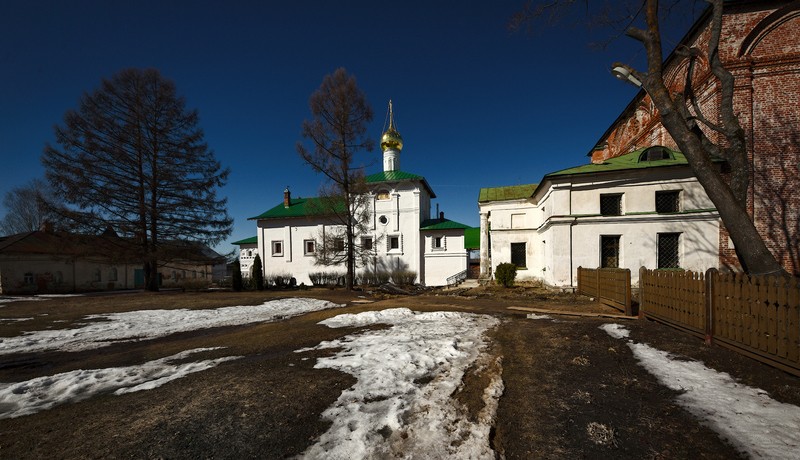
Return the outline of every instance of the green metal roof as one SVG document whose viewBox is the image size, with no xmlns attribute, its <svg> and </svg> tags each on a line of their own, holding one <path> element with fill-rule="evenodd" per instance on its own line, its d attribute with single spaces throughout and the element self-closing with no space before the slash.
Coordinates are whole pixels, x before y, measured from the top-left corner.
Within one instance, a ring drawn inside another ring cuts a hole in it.
<svg viewBox="0 0 800 460">
<path fill-rule="evenodd" d="M 329 215 L 328 208 L 324 200 L 318 197 L 313 198 L 291 198 L 289 207 L 284 206 L 283 202 L 258 216 L 250 217 L 249 220 L 280 218 L 302 217 L 313 216 L 320 216 Z M 343 211 L 344 206 L 341 202 L 339 205 Z"/>
<path fill-rule="evenodd" d="M 432 198 L 436 198 L 436 196 L 432 189 L 424 177 L 411 173 L 400 171 L 384 171 L 366 176 L 365 180 L 368 184 L 397 181 L 418 181 L 422 183 Z"/>
<path fill-rule="evenodd" d="M 465 239 L 464 245 L 465 249 L 480 249 L 480 228 L 473 227 L 471 228 L 467 228 L 464 233 Z"/>
<path fill-rule="evenodd" d="M 258 241 L 257 236 L 253 236 L 253 237 L 246 238 L 232 243 L 231 244 L 235 245 L 252 244 L 256 244 Z"/>
<path fill-rule="evenodd" d="M 501 201 L 524 199 L 531 197 L 538 184 L 525 184 L 525 185 L 503 186 L 505 187 L 483 188 L 480 189 L 478 202 Z"/>
<path fill-rule="evenodd" d="M 613 171 L 643 169 L 676 166 L 686 166 L 688 163 L 684 155 L 680 152 L 669 149 L 665 149 L 672 155 L 672 159 L 649 160 L 638 161 L 645 148 L 641 148 L 624 155 L 608 159 L 601 163 L 591 163 L 554 172 L 545 175 L 544 178 L 549 178 L 570 175 L 586 174 Z M 715 162 L 723 161 L 715 158 Z"/>
<path fill-rule="evenodd" d="M 460 229 L 466 229 L 471 227 L 448 219 L 443 218 L 441 219 L 430 219 L 423 221 L 420 225 L 420 230 L 437 230 Z"/>
<path fill-rule="evenodd" d="M 421 180 L 425 178 L 416 174 L 400 171 L 385 171 L 369 175 L 365 178 L 367 183 L 383 182 L 387 181 L 408 180 Z"/>
</svg>

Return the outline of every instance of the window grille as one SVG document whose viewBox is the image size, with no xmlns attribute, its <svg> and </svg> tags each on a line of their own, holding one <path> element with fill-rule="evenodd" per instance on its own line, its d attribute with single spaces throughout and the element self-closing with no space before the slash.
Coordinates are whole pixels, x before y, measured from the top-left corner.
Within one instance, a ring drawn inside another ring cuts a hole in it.
<svg viewBox="0 0 800 460">
<path fill-rule="evenodd" d="M 511 243 L 511 263 L 520 268 L 527 268 L 526 259 L 526 243 Z"/>
<path fill-rule="evenodd" d="M 657 256 L 658 262 L 658 268 L 662 269 L 667 268 L 680 268 L 679 249 L 680 233 L 660 233 L 658 236 L 658 252 Z"/>
<path fill-rule="evenodd" d="M 680 195 L 680 191 L 660 191 L 655 193 L 656 211 L 658 213 L 672 213 L 680 211 L 679 203 Z"/>
<path fill-rule="evenodd" d="M 619 268 L 620 262 L 620 236 L 601 236 L 601 268 Z"/>
<path fill-rule="evenodd" d="M 339 252 L 343 252 L 345 248 L 344 239 L 342 238 L 336 238 L 333 243 L 334 251 Z"/>
<path fill-rule="evenodd" d="M 600 196 L 600 214 L 604 216 L 617 216 L 622 214 L 621 209 L 621 204 L 622 194 L 605 194 Z"/>
<path fill-rule="evenodd" d="M 373 248 L 373 239 L 371 238 L 362 238 L 362 249 L 365 250 L 371 251 Z"/>
<path fill-rule="evenodd" d="M 272 241 L 272 255 L 275 256 L 282 256 L 283 254 L 283 248 L 282 241 Z"/>
</svg>

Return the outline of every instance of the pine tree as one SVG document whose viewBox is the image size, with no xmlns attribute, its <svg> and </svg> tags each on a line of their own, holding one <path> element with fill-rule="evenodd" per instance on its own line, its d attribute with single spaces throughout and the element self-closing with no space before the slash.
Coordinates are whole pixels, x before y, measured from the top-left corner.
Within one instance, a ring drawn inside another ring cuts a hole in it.
<svg viewBox="0 0 800 460">
<path fill-rule="evenodd" d="M 233 262 L 232 287 L 233 290 L 238 292 L 243 290 L 243 283 L 241 270 L 241 266 L 238 259 Z"/>
<path fill-rule="evenodd" d="M 261 259 L 259 254 L 256 254 L 253 264 L 253 276 L 255 283 L 256 289 L 260 291 L 264 289 L 264 276 L 262 264 Z"/>
</svg>

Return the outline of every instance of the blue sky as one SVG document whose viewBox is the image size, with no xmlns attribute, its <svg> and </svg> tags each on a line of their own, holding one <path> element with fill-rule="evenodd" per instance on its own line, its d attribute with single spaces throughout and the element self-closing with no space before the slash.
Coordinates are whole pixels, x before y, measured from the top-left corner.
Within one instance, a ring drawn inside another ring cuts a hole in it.
<svg viewBox="0 0 800 460">
<path fill-rule="evenodd" d="M 6 0 L 0 20 L 0 194 L 45 174 L 39 160 L 45 143 L 54 143 L 53 126 L 61 123 L 65 111 L 76 108 L 81 94 L 98 88 L 100 81 L 127 67 L 156 68 L 174 82 L 190 108 L 198 109 L 208 145 L 232 174 L 221 194 L 229 198 L 229 212 L 236 222 L 230 239 L 216 248 L 223 254 L 233 249 L 229 242 L 255 235 L 255 222 L 247 220 L 279 203 L 288 184 L 294 196 L 315 196 L 323 179 L 302 163 L 295 149 L 303 120 L 309 118 L 308 98 L 325 76 L 341 66 L 356 77 L 376 114 L 369 133 L 377 142 L 382 132 L 388 100 L 393 99 L 396 125 L 404 140 L 400 169 L 425 176 L 437 195 L 436 202 L 449 219 L 478 226 L 477 199 L 479 188 L 537 182 L 545 173 L 588 162 L 586 155 L 638 90 L 614 79 L 608 69 L 614 60 L 640 64 L 644 53 L 635 41 L 622 37 L 601 50 L 590 45 L 609 38 L 609 30 L 591 29 L 569 17 L 553 26 L 538 24 L 534 33 L 511 33 L 506 26 L 512 14 L 522 6 L 524 0 L 489 2 L 437 1 L 251 1 L 29 1 Z M 380 149 L 360 158 L 369 173 L 382 169 Z"/>
</svg>

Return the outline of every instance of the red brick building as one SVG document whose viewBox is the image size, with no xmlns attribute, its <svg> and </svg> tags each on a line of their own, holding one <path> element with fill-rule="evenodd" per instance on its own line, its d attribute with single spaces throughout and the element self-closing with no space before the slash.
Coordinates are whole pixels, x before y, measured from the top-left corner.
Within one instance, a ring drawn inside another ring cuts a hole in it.
<svg viewBox="0 0 800 460">
<path fill-rule="evenodd" d="M 789 272 L 800 275 L 800 1 L 735 1 L 725 1 L 720 53 L 722 62 L 736 78 L 734 105 L 747 138 L 751 177 L 748 199 L 748 209 L 768 247 Z M 642 90 L 603 135 L 589 156 L 595 164 L 647 146 L 662 145 L 673 148 L 677 146 L 660 122 L 660 117 L 647 94 Z M 719 84 L 710 72 L 707 57 L 703 56 L 694 74 L 693 85 L 705 117 L 718 122 Z M 664 72 L 666 85 L 673 92 L 682 92 L 689 60 L 674 53 L 666 59 Z M 706 51 L 709 38 L 709 15 L 707 11 L 695 24 L 680 43 Z M 721 225 L 719 238 L 720 266 L 737 266 L 735 252 L 725 230 Z M 705 129 L 705 133 L 714 140 L 713 133 Z"/>
</svg>

